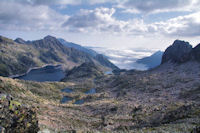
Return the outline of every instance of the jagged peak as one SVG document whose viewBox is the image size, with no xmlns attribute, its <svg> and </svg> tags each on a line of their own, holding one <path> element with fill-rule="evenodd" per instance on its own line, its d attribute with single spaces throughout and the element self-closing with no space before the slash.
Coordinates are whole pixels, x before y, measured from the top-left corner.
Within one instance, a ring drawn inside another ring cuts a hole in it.
<svg viewBox="0 0 200 133">
<path fill-rule="evenodd" d="M 177 63 L 182 63 L 187 61 L 190 60 L 190 54 L 192 50 L 192 45 L 190 45 L 190 43 L 185 41 L 179 40 L 175 40 L 172 45 L 169 46 L 165 51 L 162 58 L 162 64 L 166 62 L 171 61 Z"/>
<path fill-rule="evenodd" d="M 192 47 L 189 42 L 182 40 L 177 39 L 177 40 L 174 41 L 172 45 L 172 46 L 181 45 L 187 45 L 191 47 Z"/>
</svg>

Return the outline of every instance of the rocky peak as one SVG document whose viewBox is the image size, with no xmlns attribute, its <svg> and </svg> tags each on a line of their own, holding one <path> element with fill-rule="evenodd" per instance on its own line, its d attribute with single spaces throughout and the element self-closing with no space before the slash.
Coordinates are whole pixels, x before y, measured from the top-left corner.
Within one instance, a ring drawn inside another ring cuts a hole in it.
<svg viewBox="0 0 200 133">
<path fill-rule="evenodd" d="M 52 36 L 48 35 L 45 37 L 44 36 L 44 40 L 49 41 L 57 39 L 56 38 Z"/>
<path fill-rule="evenodd" d="M 17 43 L 22 44 L 26 44 L 26 41 L 21 38 L 16 38 L 14 41 Z"/>
<path fill-rule="evenodd" d="M 166 49 L 162 57 L 162 64 L 169 61 L 177 63 L 181 63 L 185 62 L 189 60 L 191 56 L 190 55 L 192 50 L 192 46 L 188 43 L 190 42 L 187 42 L 179 40 L 175 40 L 173 44 Z"/>
</svg>

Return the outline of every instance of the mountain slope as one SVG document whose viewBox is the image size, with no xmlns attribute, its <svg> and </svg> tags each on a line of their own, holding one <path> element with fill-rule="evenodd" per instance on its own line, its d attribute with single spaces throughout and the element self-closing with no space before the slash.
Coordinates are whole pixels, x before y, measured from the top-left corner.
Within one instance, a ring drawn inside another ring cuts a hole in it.
<svg viewBox="0 0 200 133">
<path fill-rule="evenodd" d="M 48 36 L 43 39 L 34 41 L 31 41 L 25 42 L 29 44 L 25 44 L 21 45 L 19 43 L 15 43 L 13 40 L 5 38 L 6 37 L 1 37 L 0 42 L 0 51 L 1 49 L 0 58 L 0 75 L 4 76 L 8 76 L 16 74 L 21 74 L 26 72 L 29 68 L 37 66 L 41 66 L 47 64 L 63 64 L 65 68 L 70 69 L 83 63 L 84 62 L 89 62 L 93 60 L 89 55 L 85 53 L 72 48 L 68 48 L 62 45 L 56 38 L 49 36 Z"/>
<path fill-rule="evenodd" d="M 103 66 L 106 67 L 113 69 L 119 69 L 119 68 L 108 60 L 109 59 L 104 56 L 105 55 L 99 54 L 95 51 L 91 49 L 83 47 L 80 45 L 74 43 L 68 42 L 63 39 L 58 39 L 62 44 L 68 47 L 74 48 L 81 51 L 86 53 L 90 55 L 98 62 Z"/>
<path fill-rule="evenodd" d="M 163 52 L 162 51 L 158 51 L 156 52 L 150 56 L 149 57 L 145 57 L 141 59 L 139 59 L 135 62 L 139 63 L 144 64 L 149 68 L 153 68 L 160 65 L 161 63 Z"/>
<path fill-rule="evenodd" d="M 39 66 L 39 67 L 48 64 L 61 64 L 63 65 L 65 69 L 70 69 L 74 67 L 74 66 L 78 66 L 85 62 L 93 62 L 98 65 L 105 68 L 106 69 L 117 69 L 117 67 L 105 58 L 101 58 L 99 61 L 99 58 L 95 58 L 99 55 L 95 56 L 92 56 L 86 52 L 77 49 L 72 47 L 67 47 L 65 46 L 58 40 L 54 37 L 50 36 L 47 36 L 42 39 L 33 41 L 24 41 L 23 39 L 19 38 L 18 38 L 14 41 L 10 39 L 4 37 L 0 37 L 0 51 L 1 49 L 0 58 L 0 75 L 3 76 L 8 76 L 12 75 L 25 73 L 29 68 Z"/>
<path fill-rule="evenodd" d="M 71 80 L 75 81 L 76 80 L 85 80 L 86 82 L 86 79 L 92 79 L 98 77 L 103 76 L 103 72 L 102 71 L 99 67 L 99 66 L 96 65 L 92 62 L 88 62 L 84 63 L 77 67 L 74 67 L 72 70 L 68 71 L 65 77 L 62 81 L 66 81 Z"/>
<path fill-rule="evenodd" d="M 59 42 L 66 46 L 72 48 L 74 48 L 83 52 L 90 54 L 90 55 L 95 57 L 97 54 L 98 53 L 94 51 L 94 50 L 86 48 L 80 45 L 70 42 L 65 41 L 65 40 L 60 38 L 60 39 L 57 40 L 61 41 Z"/>
</svg>

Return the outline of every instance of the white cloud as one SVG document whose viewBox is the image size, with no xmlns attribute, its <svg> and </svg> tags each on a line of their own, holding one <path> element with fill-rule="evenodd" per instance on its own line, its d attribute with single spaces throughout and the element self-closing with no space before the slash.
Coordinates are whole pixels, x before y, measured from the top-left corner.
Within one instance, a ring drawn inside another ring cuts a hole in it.
<svg viewBox="0 0 200 133">
<path fill-rule="evenodd" d="M 186 36 L 199 36 L 200 34 L 200 12 L 196 12 L 189 15 L 181 16 L 174 18 L 168 20 L 168 21 L 163 22 L 158 22 L 151 25 L 152 27 L 156 27 L 154 29 L 154 32 L 157 32 L 162 33 L 167 35 Z"/>
<path fill-rule="evenodd" d="M 0 25 L 1 29 L 14 30 L 56 30 L 67 18 L 67 16 L 66 15 L 62 15 L 53 10 L 47 6 L 41 5 L 38 6 L 24 5 L 20 3 L 12 2 L 1 2 L 0 7 Z"/>
<path fill-rule="evenodd" d="M 113 8 L 97 8 L 93 10 L 79 10 L 81 11 L 77 14 L 73 16 L 69 17 L 69 18 L 63 25 L 63 27 L 65 27 L 70 30 L 75 31 L 83 31 L 87 32 L 92 31 L 102 31 L 106 32 L 110 31 L 115 32 L 121 32 L 126 24 L 126 22 L 117 20 L 113 17 L 114 12 L 115 14 L 115 9 Z"/>
<path fill-rule="evenodd" d="M 118 7 L 123 8 L 126 10 L 122 12 L 137 13 L 153 13 L 164 12 L 181 11 L 190 11 L 199 10 L 199 8 L 200 0 L 123 0 L 118 3 Z"/>
<path fill-rule="evenodd" d="M 76 5 L 85 4 L 89 4 L 93 5 L 91 4 L 107 3 L 109 2 L 110 4 L 110 2 L 113 3 L 113 0 L 0 0 L 2 1 L 13 2 L 17 2 L 22 4 L 35 5 L 61 5 L 59 6 L 68 5 Z"/>
</svg>

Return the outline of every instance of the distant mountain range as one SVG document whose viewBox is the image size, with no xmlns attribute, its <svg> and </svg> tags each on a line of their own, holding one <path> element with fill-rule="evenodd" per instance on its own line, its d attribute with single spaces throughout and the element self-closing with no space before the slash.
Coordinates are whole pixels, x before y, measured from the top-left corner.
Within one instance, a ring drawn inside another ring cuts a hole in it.
<svg viewBox="0 0 200 133">
<path fill-rule="evenodd" d="M 0 75 L 3 76 L 7 76 L 25 73 L 29 69 L 33 67 L 46 65 L 47 64 L 63 64 L 63 65 L 66 69 L 70 69 L 74 67 L 74 66 L 78 66 L 85 62 L 93 62 L 98 65 L 99 65 L 103 68 L 108 69 L 118 69 L 115 65 L 110 62 L 105 58 L 104 58 L 100 60 L 94 55 L 93 56 L 87 52 L 71 47 L 66 47 L 68 46 L 62 44 L 59 40 L 54 37 L 50 36 L 47 36 L 42 39 L 33 41 L 26 41 L 20 38 L 18 38 L 14 41 L 5 37 L 1 36 L 0 37 Z M 97 53 L 94 50 L 93 53 Z"/>
<path fill-rule="evenodd" d="M 135 62 L 140 63 L 145 65 L 150 69 L 160 65 L 161 63 L 162 58 L 163 54 L 163 52 L 162 51 L 158 51 L 156 52 L 150 56 L 149 57 L 145 57 L 141 59 L 139 59 Z"/>
</svg>

